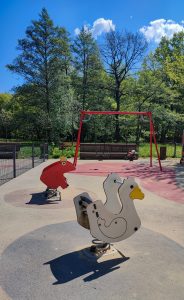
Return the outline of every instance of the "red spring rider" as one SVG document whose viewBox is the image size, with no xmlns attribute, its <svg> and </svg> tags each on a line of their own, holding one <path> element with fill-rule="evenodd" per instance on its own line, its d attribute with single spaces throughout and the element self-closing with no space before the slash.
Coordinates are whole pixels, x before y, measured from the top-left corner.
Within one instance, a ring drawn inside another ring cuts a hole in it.
<svg viewBox="0 0 184 300">
<path fill-rule="evenodd" d="M 50 198 L 57 195 L 57 189 L 59 186 L 63 189 L 67 188 L 68 186 L 67 180 L 64 176 L 64 172 L 65 173 L 75 170 L 75 166 L 64 157 L 62 157 L 61 156 L 60 161 L 55 162 L 48 166 L 43 169 L 40 179 L 47 187 L 46 193 L 48 198 Z"/>
</svg>

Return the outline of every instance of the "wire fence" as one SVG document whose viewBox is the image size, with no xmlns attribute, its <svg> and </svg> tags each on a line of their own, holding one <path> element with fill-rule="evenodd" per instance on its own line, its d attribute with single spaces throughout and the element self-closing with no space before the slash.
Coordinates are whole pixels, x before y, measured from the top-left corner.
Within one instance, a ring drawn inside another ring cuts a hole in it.
<svg viewBox="0 0 184 300">
<path fill-rule="evenodd" d="M 0 143 L 0 185 L 1 185 L 14 178 L 37 166 L 43 162 L 47 159 L 48 159 L 48 144 L 46 143 L 41 144 L 15 143 Z"/>
</svg>

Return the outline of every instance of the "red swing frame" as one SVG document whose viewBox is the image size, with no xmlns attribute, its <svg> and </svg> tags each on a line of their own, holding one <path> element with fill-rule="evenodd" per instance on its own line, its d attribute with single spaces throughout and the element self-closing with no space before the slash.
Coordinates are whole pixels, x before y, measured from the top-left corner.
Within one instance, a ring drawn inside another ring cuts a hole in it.
<svg viewBox="0 0 184 300">
<path fill-rule="evenodd" d="M 83 121 L 86 115 L 139 115 L 146 116 L 149 118 L 150 130 L 150 167 L 152 167 L 152 148 L 153 140 L 156 148 L 156 149 L 158 161 L 159 163 L 160 171 L 162 171 L 162 169 L 158 147 L 155 134 L 154 126 L 152 118 L 152 113 L 150 112 L 133 112 L 113 111 L 81 111 L 80 118 L 80 123 L 78 132 L 76 148 L 73 165 L 76 168 L 80 143 L 81 133 L 82 129 Z"/>
</svg>

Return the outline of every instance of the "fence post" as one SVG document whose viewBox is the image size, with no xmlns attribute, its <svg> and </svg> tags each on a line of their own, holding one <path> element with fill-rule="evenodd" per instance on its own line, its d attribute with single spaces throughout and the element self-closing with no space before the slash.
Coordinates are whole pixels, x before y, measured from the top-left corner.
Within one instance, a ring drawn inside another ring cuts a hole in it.
<svg viewBox="0 0 184 300">
<path fill-rule="evenodd" d="M 34 157 L 35 159 L 34 150 L 34 143 L 32 143 L 32 168 L 34 168 Z"/>
<path fill-rule="evenodd" d="M 182 142 L 182 151 L 181 155 L 180 164 L 183 164 L 184 162 L 184 131 L 183 129 Z"/>
<path fill-rule="evenodd" d="M 43 146 L 43 162 L 45 162 L 46 148 L 45 150 L 46 146 L 46 143 L 44 143 Z"/>
<path fill-rule="evenodd" d="M 173 158 L 176 158 L 176 142 L 174 142 L 174 149 Z"/>
<path fill-rule="evenodd" d="M 16 178 L 16 145 L 14 145 L 13 150 L 13 177 Z"/>
</svg>

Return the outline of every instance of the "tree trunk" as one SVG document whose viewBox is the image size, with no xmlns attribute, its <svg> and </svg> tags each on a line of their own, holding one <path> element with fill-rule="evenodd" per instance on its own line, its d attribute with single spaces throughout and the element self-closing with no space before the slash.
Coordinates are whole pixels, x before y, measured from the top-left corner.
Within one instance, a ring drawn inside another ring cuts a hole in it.
<svg viewBox="0 0 184 300">
<path fill-rule="evenodd" d="M 137 120 L 136 135 L 136 144 L 139 145 L 141 133 L 142 131 L 142 124 L 139 122 L 141 121 L 140 116 L 137 116 Z"/>
<path fill-rule="evenodd" d="M 120 132 L 119 119 L 119 115 L 115 115 L 115 138 L 116 142 L 119 142 L 120 140 Z M 120 83 L 118 82 L 116 82 L 116 90 L 115 95 L 116 105 L 117 103 L 116 111 L 120 111 Z"/>
<path fill-rule="evenodd" d="M 161 134 L 160 141 L 161 143 L 165 143 L 166 141 L 166 136 L 167 130 L 166 129 L 162 129 Z"/>
</svg>

